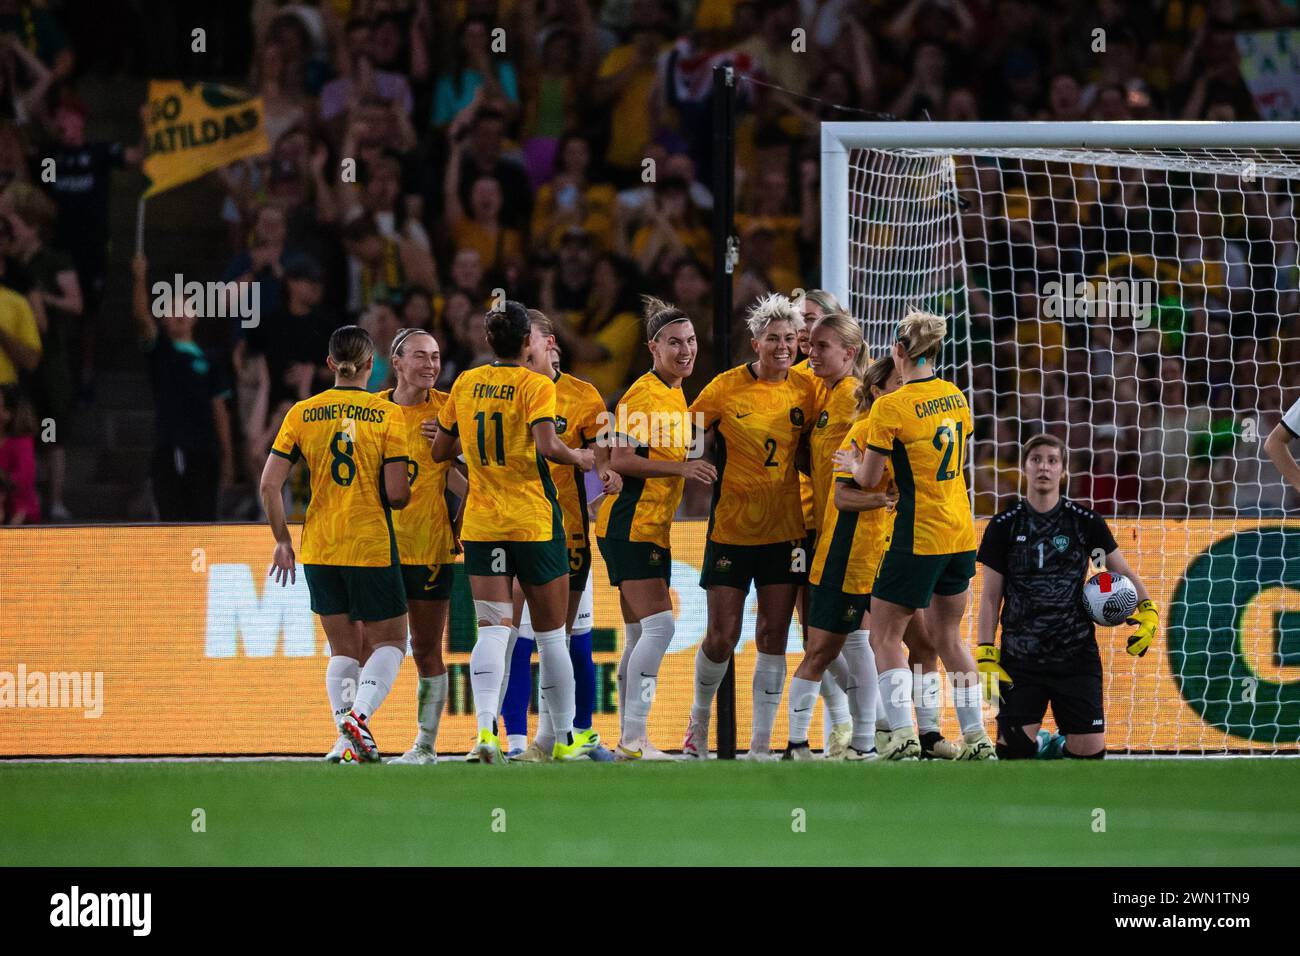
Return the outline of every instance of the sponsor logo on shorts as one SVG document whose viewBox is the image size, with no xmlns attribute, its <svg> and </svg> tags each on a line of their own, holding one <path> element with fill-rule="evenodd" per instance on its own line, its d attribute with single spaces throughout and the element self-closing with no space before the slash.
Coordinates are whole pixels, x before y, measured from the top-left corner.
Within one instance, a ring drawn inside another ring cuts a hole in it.
<svg viewBox="0 0 1300 956">
<path fill-rule="evenodd" d="M 660 566 L 662 563 L 662 553 L 656 549 L 651 549 L 649 555 L 649 564 L 653 566 Z"/>
<path fill-rule="evenodd" d="M 722 572 L 726 572 L 730 570 L 732 565 L 731 559 L 727 556 L 723 555 L 715 561 L 715 570 Z"/>
</svg>

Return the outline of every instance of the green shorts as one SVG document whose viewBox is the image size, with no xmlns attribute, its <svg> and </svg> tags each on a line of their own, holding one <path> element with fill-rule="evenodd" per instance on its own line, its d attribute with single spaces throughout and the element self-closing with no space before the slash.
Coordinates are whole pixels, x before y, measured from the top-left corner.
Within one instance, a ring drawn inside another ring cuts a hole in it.
<svg viewBox="0 0 1300 956">
<path fill-rule="evenodd" d="M 463 541 L 465 572 L 471 576 L 491 576 L 518 577 L 523 584 L 542 585 L 570 572 L 568 555 L 563 537 L 557 537 L 548 541 L 525 542 L 513 541 Z"/>
<path fill-rule="evenodd" d="M 948 596 L 962 593 L 968 589 L 970 580 L 975 574 L 975 550 L 943 555 L 917 555 L 891 550 L 885 553 L 872 590 L 873 595 L 879 599 L 910 608 L 927 608 L 930 604 L 932 595 Z"/>
<path fill-rule="evenodd" d="M 819 584 L 809 586 L 808 627 L 843 635 L 861 628 L 863 614 L 870 608 L 870 595 L 846 593 L 829 585 Z"/>
<path fill-rule="evenodd" d="M 454 563 L 425 565 L 411 564 L 400 565 L 407 601 L 417 601 L 450 600 L 454 576 Z"/>
<path fill-rule="evenodd" d="M 309 590 L 311 609 L 314 613 L 325 616 L 347 614 L 351 620 L 367 622 L 381 621 L 404 615 L 407 609 L 402 573 L 399 566 L 367 567 L 305 564 L 303 570 Z"/>
<path fill-rule="evenodd" d="M 610 538 L 597 538 L 597 545 L 607 568 L 610 584 L 616 587 L 625 581 L 662 578 L 669 585 L 671 581 L 671 550 L 652 542 L 641 542 Z"/>
<path fill-rule="evenodd" d="M 592 549 L 588 546 L 580 548 L 569 548 L 567 552 L 571 592 L 584 592 L 590 577 L 592 562 Z"/>
<path fill-rule="evenodd" d="M 720 544 L 710 540 L 706 544 L 700 581 L 700 587 L 725 586 L 748 591 L 751 585 L 792 584 L 805 585 L 812 556 L 806 549 L 805 541 L 800 540 L 759 545 Z"/>
</svg>

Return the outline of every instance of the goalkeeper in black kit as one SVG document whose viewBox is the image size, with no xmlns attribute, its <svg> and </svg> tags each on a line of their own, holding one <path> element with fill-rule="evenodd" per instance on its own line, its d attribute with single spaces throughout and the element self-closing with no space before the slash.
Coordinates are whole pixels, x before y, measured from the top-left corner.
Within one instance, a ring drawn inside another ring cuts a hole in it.
<svg viewBox="0 0 1300 956">
<path fill-rule="evenodd" d="M 1143 656 L 1154 639 L 1159 615 L 1144 586 L 1123 557 L 1103 517 L 1061 495 L 1067 469 L 1065 443 L 1045 433 L 1032 438 L 1023 446 L 1022 463 L 1028 494 L 989 521 L 976 556 L 984 566 L 976 659 L 987 686 L 1000 686 L 1001 698 L 996 749 L 999 759 L 1070 757 L 1100 759 L 1106 755 L 1101 663 L 1093 622 L 1083 604 L 1083 589 L 1094 554 L 1104 555 L 1106 569 L 1126 576 L 1134 585 L 1140 603 L 1127 622 L 1138 625 L 1126 645 L 1129 655 Z M 1050 704 L 1060 734 L 1040 733 L 1041 723 Z M 1002 629 L 1000 654 L 995 641 L 999 619 Z"/>
</svg>

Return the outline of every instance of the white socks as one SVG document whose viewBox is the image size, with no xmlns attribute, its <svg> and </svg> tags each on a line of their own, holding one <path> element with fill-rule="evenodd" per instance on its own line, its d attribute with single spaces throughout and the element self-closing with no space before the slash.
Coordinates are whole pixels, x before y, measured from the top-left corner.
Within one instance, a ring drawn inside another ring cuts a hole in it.
<svg viewBox="0 0 1300 956">
<path fill-rule="evenodd" d="M 326 672 L 326 682 L 327 694 L 334 721 L 337 726 L 352 708 L 356 698 L 360 674 L 360 662 L 355 658 L 338 655 L 330 656 Z"/>
<path fill-rule="evenodd" d="M 620 725 L 620 739 L 622 736 L 622 726 L 626 716 L 625 695 L 626 677 L 631 656 L 641 635 L 642 629 L 641 622 L 624 624 L 624 645 L 617 671 L 617 684 L 618 706 Z"/>
<path fill-rule="evenodd" d="M 405 656 L 405 648 L 391 645 L 384 645 L 374 649 L 361 671 L 359 687 L 353 709 L 364 718 L 369 719 L 382 704 L 399 672 L 402 661 Z"/>
<path fill-rule="evenodd" d="M 416 740 L 416 746 L 423 747 L 436 752 L 436 742 L 439 724 L 448 690 L 448 675 L 445 673 L 436 677 L 420 678 L 417 691 L 417 721 L 419 729 Z"/>
<path fill-rule="evenodd" d="M 478 730 L 492 730 L 499 710 L 499 701 L 503 686 L 511 628 L 499 625 L 479 626 L 478 636 L 470 657 L 471 686 L 474 699 Z"/>
<path fill-rule="evenodd" d="M 819 692 L 819 683 L 796 677 L 791 678 L 789 700 L 789 744 L 807 744 L 809 730 Z"/>
<path fill-rule="evenodd" d="M 573 729 L 573 720 L 576 709 L 574 672 L 568 650 L 565 627 L 561 627 L 554 630 L 545 632 L 534 632 L 540 661 L 539 674 L 539 700 L 545 702 L 553 742 L 558 739 L 568 743 Z M 538 743 L 544 744 L 545 721 L 539 720 Z"/>
<path fill-rule="evenodd" d="M 773 655 L 757 652 L 752 686 L 753 692 L 753 719 L 750 751 L 762 753 L 770 750 L 771 733 L 779 707 L 786 677 L 786 660 L 784 655 Z"/>
<path fill-rule="evenodd" d="M 939 732 L 939 721 L 938 717 L 941 705 L 942 675 L 937 671 L 922 673 L 920 680 L 920 685 L 916 691 L 915 709 L 918 733 Z"/>
<path fill-rule="evenodd" d="M 692 720 L 707 725 L 711 718 L 712 704 L 718 688 L 727 671 L 728 661 L 714 662 L 705 655 L 702 643 L 697 650 L 695 661 L 695 692 L 691 715 Z"/>
<path fill-rule="evenodd" d="M 831 669 L 829 668 L 820 681 L 820 694 L 825 703 L 830 725 L 834 726 L 848 723 L 851 719 L 851 712 L 848 696 L 838 683 Z"/>
<path fill-rule="evenodd" d="M 647 723 L 656 690 L 658 670 L 674 636 L 674 619 L 671 609 L 651 615 L 640 622 L 641 635 L 628 659 L 627 671 L 624 677 L 626 710 L 623 720 L 623 737 L 630 742 L 643 741 L 647 732 Z"/>
<path fill-rule="evenodd" d="M 507 692 L 514 648 L 520 631 L 517 627 L 511 626 L 508 630 L 508 635 L 506 645 L 502 680 L 498 696 L 497 713 L 499 714 L 504 703 L 504 698 Z"/>
<path fill-rule="evenodd" d="M 874 655 L 869 640 L 869 630 L 856 630 L 847 635 L 841 656 L 847 665 L 848 672 L 846 688 L 853 715 L 853 739 L 851 745 L 857 750 L 864 752 L 875 750 L 874 732 L 879 694 L 879 685 Z"/>
<path fill-rule="evenodd" d="M 982 711 L 983 701 L 982 691 L 977 680 L 972 680 L 967 686 L 957 686 L 954 679 L 952 691 L 955 709 L 960 727 L 964 735 L 984 732 Z"/>
<path fill-rule="evenodd" d="M 891 731 L 912 727 L 912 671 L 906 667 L 889 669 L 879 674 L 878 685 L 884 711 Z"/>
</svg>

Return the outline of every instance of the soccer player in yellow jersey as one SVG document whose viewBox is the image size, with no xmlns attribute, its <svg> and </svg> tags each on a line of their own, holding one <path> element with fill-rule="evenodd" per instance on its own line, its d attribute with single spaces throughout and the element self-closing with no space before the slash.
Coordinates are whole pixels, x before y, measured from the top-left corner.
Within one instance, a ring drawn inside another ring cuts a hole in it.
<svg viewBox="0 0 1300 956">
<path fill-rule="evenodd" d="M 939 654 L 954 684 L 954 705 L 965 740 L 957 759 L 997 759 L 983 724 L 982 694 L 973 657 L 961 640 L 960 627 L 974 570 L 974 528 L 964 471 L 966 447 L 973 425 L 967 399 L 954 385 L 936 377 L 935 365 L 947 328 L 943 318 L 913 309 L 900 323 L 891 353 L 905 383 L 898 390 L 875 401 L 868 416 L 865 452 L 852 474 L 859 487 L 870 490 L 880 483 L 887 462 L 891 465 L 900 494 L 892 537 L 873 586 L 871 641 L 879 672 L 879 684 L 892 734 L 880 757 L 894 760 L 919 758 L 920 745 L 912 720 L 912 677 L 902 639 L 917 608 L 929 608 L 925 619 Z"/>
<path fill-rule="evenodd" d="M 816 553 L 819 531 L 831 488 L 832 457 L 860 412 L 855 394 L 869 359 L 860 324 L 842 308 L 830 293 L 813 289 L 803 298 L 803 315 L 810 324 L 808 372 L 816 377 L 818 386 L 818 411 L 808 441 L 808 475 L 800 477 L 816 507 L 805 504 L 806 548 L 809 558 Z M 848 757 L 854 723 L 849 698 L 838 681 L 848 683 L 845 660 L 837 657 L 822 678 L 821 693 L 827 712 L 826 758 L 839 760 Z M 809 587 L 800 588 L 798 607 L 805 645 L 808 638 L 809 609 L 808 604 Z"/>
<path fill-rule="evenodd" d="M 410 502 L 393 518 L 407 603 L 411 650 L 419 678 L 417 694 L 417 736 L 410 750 L 388 762 L 394 764 L 421 765 L 437 763 L 437 732 L 447 692 L 448 679 L 442 652 L 458 546 L 455 539 L 445 493 L 449 490 L 463 501 L 468 488 L 464 476 L 451 462 L 434 462 L 429 442 L 421 436 L 421 424 L 435 417 L 448 395 L 433 388 L 442 369 L 439 345 L 429 332 L 416 328 L 399 329 L 392 341 L 390 361 L 396 376 L 396 387 L 380 393 L 396 405 L 407 435 Z"/>
<path fill-rule="evenodd" d="M 331 334 L 327 363 L 336 376 L 333 387 L 291 406 L 273 443 L 260 482 L 261 499 L 276 541 L 271 572 L 281 586 L 296 579 L 296 558 L 284 514 L 282 489 L 294 461 L 305 460 L 310 474 L 311 496 L 301 535 L 302 560 L 313 611 L 319 615 L 332 651 L 325 678 L 331 707 L 343 738 L 326 758 L 337 762 L 349 741 L 362 761 L 379 761 L 379 751 L 366 723 L 383 701 L 397 675 L 406 647 L 406 604 L 390 510 L 404 508 L 410 497 L 406 430 L 395 405 L 363 388 L 373 367 L 373 343 L 364 329 L 346 325 Z M 365 646 L 372 650 L 363 668 L 359 664 Z"/>
<path fill-rule="evenodd" d="M 749 311 L 748 322 L 758 360 L 715 376 L 690 406 L 714 432 L 718 480 L 715 484 L 701 579 L 708 596 L 708 631 L 696 655 L 695 698 L 682 751 L 689 758 L 706 758 L 712 701 L 739 638 L 744 604 L 751 584 L 757 585 L 758 609 L 756 632 L 757 660 L 752 685 L 754 704 L 749 759 L 770 759 L 770 737 L 785 683 L 785 654 L 797 588 L 805 581 L 808 564 L 795 458 L 816 418 L 817 386 L 806 374 L 791 373 L 802 316 L 783 295 L 771 294 L 760 299 Z"/>
<path fill-rule="evenodd" d="M 671 522 L 681 500 L 685 479 L 711 482 L 717 477 L 714 465 L 691 456 L 693 430 L 681 383 L 692 373 L 698 349 L 694 328 L 685 311 L 647 296 L 644 311 L 652 369 L 634 382 L 619 401 L 612 423 L 612 466 L 624 478 L 621 492 L 604 498 L 597 518 L 596 537 L 612 585 L 618 588 L 624 627 L 624 647 L 617 674 L 621 733 L 615 756 L 621 760 L 665 759 L 663 753 L 650 745 L 647 726 L 660 668 L 675 631 L 670 590 L 671 570 Z"/>
<path fill-rule="evenodd" d="M 517 576 L 528 603 L 541 663 L 540 693 L 547 698 L 556 739 L 553 756 L 564 761 L 585 756 L 592 747 L 573 740 L 574 679 L 565 639 L 569 571 L 561 510 L 547 460 L 586 471 L 595 466 L 592 450 L 569 448 L 556 433 L 555 383 L 523 366 L 530 351 L 546 345 L 541 330 L 533 326 L 523 304 L 508 299 L 501 310 L 488 313 L 486 337 L 498 361 L 460 374 L 438 414 L 439 432 L 432 445 L 434 461 L 450 461 L 463 443 L 470 488 L 462 515 L 462 541 L 480 630 L 469 662 L 479 734 L 476 750 L 482 763 L 501 763 L 503 758 L 496 727 L 513 617 L 510 582 Z"/>
<path fill-rule="evenodd" d="M 587 495 L 584 477 L 578 469 L 561 467 L 551 470 L 563 516 L 569 563 L 569 601 L 566 623 L 569 651 L 575 677 L 574 739 L 592 744 L 592 759 L 611 760 L 613 755 L 601 745 L 599 734 L 591 727 L 595 700 L 595 669 L 591 651 L 591 554 Z M 540 311 L 529 309 L 529 319 L 544 336 L 544 347 L 531 352 L 525 364 L 532 370 L 549 378 L 556 384 L 556 432 L 570 448 L 593 447 L 596 473 L 601 477 L 604 494 L 616 493 L 621 486 L 620 476 L 609 468 L 609 446 L 596 443 L 607 411 L 594 385 L 560 370 L 560 355 L 551 320 Z M 501 708 L 510 740 L 511 758 L 529 762 L 549 762 L 555 742 L 548 707 L 540 700 L 538 730 L 533 743 L 525 747 L 527 732 L 527 706 L 531 693 L 531 654 L 535 645 L 531 620 L 522 600 L 522 591 L 516 588 L 513 602 L 519 633 L 507 669 L 507 687 Z"/>
<path fill-rule="evenodd" d="M 877 487 L 861 490 L 843 468 L 835 468 L 836 483 L 827 490 L 818 543 L 810 572 L 809 633 L 804 656 L 791 681 L 789 700 L 790 729 L 786 760 L 811 759 L 807 736 L 814 703 L 825 676 L 836 661 L 840 661 L 853 706 L 852 738 L 846 749 L 845 760 L 869 760 L 877 757 L 873 733 L 878 694 L 878 678 L 867 631 L 861 627 L 868 609 L 874 578 L 888 540 L 892 505 L 897 499 L 888 465 Z M 875 399 L 898 388 L 903 383 L 888 355 L 871 363 L 855 390 L 855 411 L 868 412 Z M 868 420 L 861 416 L 841 439 L 841 448 L 861 447 Z M 814 330 L 814 363 L 824 336 Z"/>
</svg>

